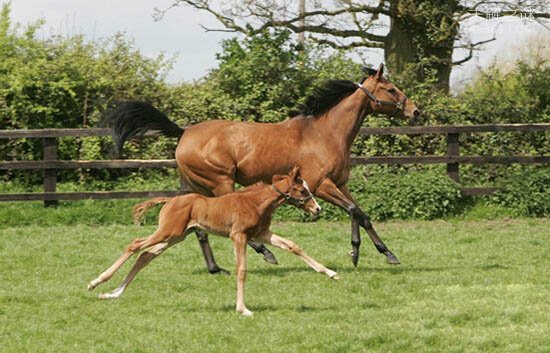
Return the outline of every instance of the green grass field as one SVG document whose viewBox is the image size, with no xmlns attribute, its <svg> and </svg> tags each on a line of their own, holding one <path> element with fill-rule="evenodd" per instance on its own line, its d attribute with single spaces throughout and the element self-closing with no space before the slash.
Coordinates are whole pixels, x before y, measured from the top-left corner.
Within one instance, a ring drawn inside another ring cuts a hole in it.
<svg viewBox="0 0 550 353">
<path fill-rule="evenodd" d="M 0 229 L 0 352 L 21 352 L 550 352 L 550 219 L 503 219 L 483 221 L 388 222 L 375 224 L 386 243 L 400 258 L 402 265 L 395 267 L 386 264 L 365 235 L 359 267 L 354 269 L 347 254 L 349 247 L 349 223 L 276 223 L 273 228 L 281 234 L 294 240 L 312 256 L 340 274 L 342 280 L 334 281 L 314 272 L 293 255 L 275 249 L 280 265 L 269 265 L 253 252 L 248 251 L 249 267 L 246 302 L 255 315 L 251 318 L 240 317 L 234 312 L 236 285 L 232 248 L 228 240 L 214 237 L 212 242 L 219 264 L 233 271 L 231 276 L 207 275 L 197 241 L 192 237 L 168 251 L 143 271 L 120 299 L 109 301 L 97 300 L 97 293 L 116 287 L 130 268 L 133 259 L 109 282 L 92 292 L 86 291 L 86 285 L 118 257 L 123 247 L 134 237 L 147 235 L 155 228 L 122 225 L 6 226 Z"/>
</svg>

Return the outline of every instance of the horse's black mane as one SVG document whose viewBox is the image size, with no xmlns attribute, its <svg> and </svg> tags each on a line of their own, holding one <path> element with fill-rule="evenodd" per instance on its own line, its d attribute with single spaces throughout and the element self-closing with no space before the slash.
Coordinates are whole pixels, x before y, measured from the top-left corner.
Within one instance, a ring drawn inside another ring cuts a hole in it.
<svg viewBox="0 0 550 353">
<path fill-rule="evenodd" d="M 307 116 L 311 116 L 316 117 L 321 115 L 329 110 L 345 98 L 352 94 L 358 87 L 353 81 L 345 80 L 327 80 L 320 86 L 314 89 L 314 90 L 297 109 L 290 112 L 290 117 Z"/>
</svg>

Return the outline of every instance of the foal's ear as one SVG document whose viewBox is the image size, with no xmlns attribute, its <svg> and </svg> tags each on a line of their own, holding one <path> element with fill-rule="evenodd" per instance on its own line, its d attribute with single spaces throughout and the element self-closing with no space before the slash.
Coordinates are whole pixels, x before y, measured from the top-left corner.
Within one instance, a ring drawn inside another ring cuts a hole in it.
<svg viewBox="0 0 550 353">
<path fill-rule="evenodd" d="M 297 165 L 295 165 L 289 174 L 292 180 L 296 180 L 300 178 L 301 177 L 300 172 L 299 166 Z"/>
<path fill-rule="evenodd" d="M 280 181 L 288 177 L 284 175 L 280 175 L 276 174 L 278 175 L 273 175 L 272 180 L 272 184 L 276 184 L 275 183 Z"/>
</svg>

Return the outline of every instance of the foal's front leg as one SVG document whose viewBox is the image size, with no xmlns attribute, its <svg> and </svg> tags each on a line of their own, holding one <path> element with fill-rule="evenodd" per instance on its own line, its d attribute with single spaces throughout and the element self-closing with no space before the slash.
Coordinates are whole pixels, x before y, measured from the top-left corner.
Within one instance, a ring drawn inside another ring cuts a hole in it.
<svg viewBox="0 0 550 353">
<path fill-rule="evenodd" d="M 244 289 L 246 277 L 246 254 L 247 236 L 243 233 L 238 232 L 236 233 L 232 233 L 230 237 L 233 242 L 236 256 L 237 268 L 237 295 L 236 312 L 244 316 L 252 316 L 253 314 L 246 306 L 244 302 Z"/>
<path fill-rule="evenodd" d="M 326 274 L 330 278 L 337 280 L 339 279 L 338 274 L 334 271 L 327 268 L 306 254 L 297 244 L 290 240 L 269 232 L 263 234 L 260 238 L 267 243 L 275 246 L 290 252 L 298 256 L 307 264 L 317 272 Z"/>
</svg>

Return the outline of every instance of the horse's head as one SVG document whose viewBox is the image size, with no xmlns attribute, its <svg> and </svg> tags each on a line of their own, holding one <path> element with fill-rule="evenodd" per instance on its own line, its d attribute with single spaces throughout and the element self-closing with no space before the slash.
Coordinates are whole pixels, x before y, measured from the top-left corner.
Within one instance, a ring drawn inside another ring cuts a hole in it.
<svg viewBox="0 0 550 353">
<path fill-rule="evenodd" d="M 283 196 L 286 202 L 298 208 L 305 210 L 314 216 L 318 216 L 321 211 L 321 208 L 313 196 L 306 181 L 300 175 L 299 167 L 296 165 L 288 175 L 277 175 L 273 176 L 272 181 L 273 188 Z"/>
<path fill-rule="evenodd" d="M 363 71 L 369 75 L 367 79 L 363 81 L 360 88 L 368 95 L 371 101 L 371 106 L 375 112 L 382 113 L 386 115 L 400 117 L 406 119 L 415 119 L 419 117 L 420 113 L 413 101 L 407 98 L 407 96 L 390 81 L 383 77 L 383 64 L 381 64 L 377 70 L 364 67 Z"/>
</svg>

